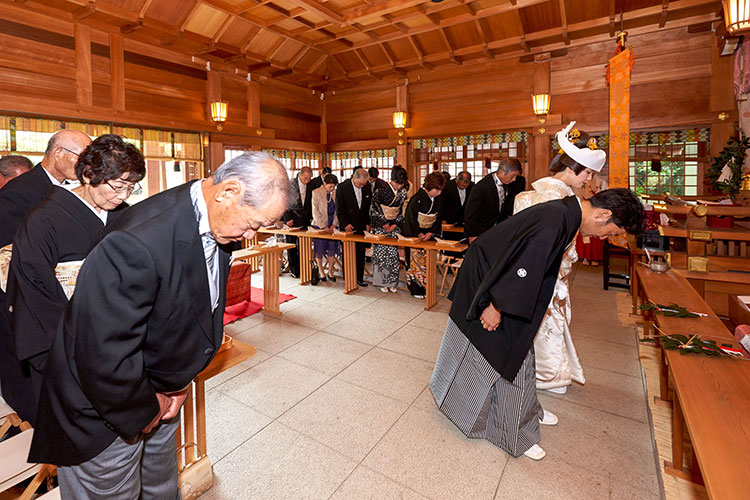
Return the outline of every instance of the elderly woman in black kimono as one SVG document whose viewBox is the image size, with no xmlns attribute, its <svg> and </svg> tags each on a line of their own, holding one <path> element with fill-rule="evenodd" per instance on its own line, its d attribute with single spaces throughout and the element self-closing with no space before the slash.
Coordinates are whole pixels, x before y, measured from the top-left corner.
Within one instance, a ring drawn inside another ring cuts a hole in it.
<svg viewBox="0 0 750 500">
<path fill-rule="evenodd" d="M 419 241 L 427 241 L 441 233 L 441 216 L 443 200 L 440 195 L 446 184 L 446 177 L 443 172 L 432 172 L 425 177 L 422 188 L 409 200 L 406 211 L 405 220 L 403 227 L 403 235 L 409 237 L 417 237 Z M 426 285 L 426 251 L 421 249 L 407 249 L 407 286 L 412 296 L 419 298 L 424 298 Z"/>
<path fill-rule="evenodd" d="M 31 211 L 18 230 L 14 241 L 8 279 L 8 296 L 9 316 L 16 357 L 23 365 L 28 376 L 26 387 L 3 387 L 3 391 L 16 391 L 38 400 L 41 380 L 51 342 L 57 329 L 57 324 L 74 288 L 76 270 L 89 251 L 100 239 L 103 227 L 114 219 L 126 206 L 123 202 L 138 186 L 146 171 L 143 156 L 137 148 L 116 135 L 108 134 L 95 139 L 80 155 L 75 168 L 80 185 L 71 189 L 61 186 L 54 189 L 48 197 Z M 36 415 L 21 415 L 33 425 Z M 69 278 L 67 282 L 62 278 L 63 274 Z"/>
<path fill-rule="evenodd" d="M 396 165 L 391 172 L 390 182 L 380 185 L 373 194 L 370 209 L 371 231 L 376 234 L 384 234 L 390 238 L 396 238 L 400 232 L 400 226 L 403 221 L 403 206 L 406 200 L 408 188 L 407 172 L 403 167 Z M 400 260 L 397 247 L 390 245 L 381 245 L 373 244 L 373 284 L 380 287 L 381 292 L 386 293 L 391 292 L 396 293 L 399 279 Z"/>
</svg>

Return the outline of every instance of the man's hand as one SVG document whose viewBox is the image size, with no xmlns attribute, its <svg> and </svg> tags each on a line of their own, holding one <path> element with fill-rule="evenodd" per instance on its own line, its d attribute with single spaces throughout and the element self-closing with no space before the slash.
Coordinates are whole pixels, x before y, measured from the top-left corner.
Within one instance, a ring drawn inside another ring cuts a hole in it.
<svg viewBox="0 0 750 500">
<path fill-rule="evenodd" d="M 501 317 L 501 312 L 495 308 L 493 304 L 490 303 L 484 310 L 480 318 L 480 321 L 484 329 L 488 331 L 492 331 L 496 330 L 500 323 Z"/>
<path fill-rule="evenodd" d="M 288 227 L 294 227 L 294 221 L 293 219 L 289 219 L 286 223 Z"/>
<path fill-rule="evenodd" d="M 147 434 L 151 432 L 155 426 L 159 423 L 162 418 L 169 410 L 172 402 L 170 397 L 162 393 L 155 393 L 160 407 L 158 412 L 149 424 L 140 431 L 144 434 Z"/>
<path fill-rule="evenodd" d="M 174 418 L 179 413 L 180 409 L 186 398 L 187 394 L 187 389 L 185 390 L 168 394 L 160 393 L 156 393 L 157 398 L 160 407 L 159 411 L 152 421 L 142 430 L 142 434 L 148 434 L 158 425 L 161 420 L 168 420 Z"/>
<path fill-rule="evenodd" d="M 355 230 L 354 229 L 352 224 L 349 224 L 343 229 L 347 232 L 351 233 Z"/>
</svg>

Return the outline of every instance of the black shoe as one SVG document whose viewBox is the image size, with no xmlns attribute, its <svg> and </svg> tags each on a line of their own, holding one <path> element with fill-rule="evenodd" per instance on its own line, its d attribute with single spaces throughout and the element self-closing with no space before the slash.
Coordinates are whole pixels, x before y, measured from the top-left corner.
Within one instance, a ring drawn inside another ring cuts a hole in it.
<svg viewBox="0 0 750 500">
<path fill-rule="evenodd" d="M 320 278 L 320 282 L 326 282 L 327 280 L 327 279 L 325 276 Z"/>
<path fill-rule="evenodd" d="M 332 276 L 327 278 L 329 279 L 328 280 L 332 282 L 336 282 L 336 278 Z M 323 279 L 325 279 L 324 277 Z"/>
<path fill-rule="evenodd" d="M 299 279 L 299 274 L 298 272 L 290 271 L 291 276 L 295 279 Z"/>
<path fill-rule="evenodd" d="M 361 281 L 357 281 L 357 285 L 360 287 L 367 287 L 368 285 L 369 284 L 364 281 L 363 280 Z"/>
</svg>

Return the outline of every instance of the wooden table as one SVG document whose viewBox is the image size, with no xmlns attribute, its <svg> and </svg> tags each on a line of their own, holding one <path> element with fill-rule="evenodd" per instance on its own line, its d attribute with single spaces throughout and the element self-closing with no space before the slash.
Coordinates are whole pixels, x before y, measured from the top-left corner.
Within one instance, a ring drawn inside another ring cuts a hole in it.
<svg viewBox="0 0 750 500">
<path fill-rule="evenodd" d="M 248 359 L 256 354 L 256 348 L 233 338 L 231 348 L 218 353 L 204 370 L 199 373 L 188 388 L 188 394 L 183 407 L 181 429 L 177 433 L 177 449 L 179 450 L 182 443 L 196 442 L 202 453 L 207 453 L 205 405 L 205 381 L 214 376 Z M 185 448 L 184 462 L 182 455 L 178 450 L 178 464 L 190 463 L 195 457 L 195 448 Z"/>
<path fill-rule="evenodd" d="M 662 350 L 664 372 L 660 381 L 662 399 L 668 398 L 668 380 L 671 379 L 674 388 L 672 441 L 672 462 L 665 462 L 665 470 L 669 473 L 689 480 L 700 481 L 699 468 L 711 499 L 750 499 L 750 488 L 746 487 L 746 461 L 750 447 L 747 418 L 750 413 L 750 398 L 747 391 L 750 386 L 750 362 L 689 354 L 682 355 L 676 350 Z M 691 311 L 709 314 L 709 317 L 687 318 L 667 317 L 657 313 L 653 319 L 665 334 L 697 334 L 706 339 L 712 338 L 718 342 L 737 346 L 732 335 L 682 274 L 676 272 L 656 273 L 643 266 L 637 266 L 636 272 L 639 278 L 639 294 L 642 299 L 661 304 L 677 303 Z M 693 445 L 695 463 L 691 471 L 683 468 L 683 433 L 686 426 Z"/>
<path fill-rule="evenodd" d="M 311 278 L 312 244 L 313 239 L 317 238 L 341 241 L 343 246 L 345 294 L 349 294 L 357 290 L 355 243 L 380 244 L 408 248 L 425 249 L 427 254 L 426 271 L 426 281 L 425 310 L 429 310 L 437 304 L 437 251 L 453 251 L 460 252 L 469 247 L 465 244 L 449 245 L 439 245 L 436 241 L 418 242 L 412 242 L 391 238 L 377 239 L 370 239 L 360 235 L 349 234 L 345 235 L 263 228 L 259 232 L 294 236 L 299 238 L 300 266 L 300 284 L 308 284 Z"/>
<path fill-rule="evenodd" d="M 750 273 L 740 272 L 718 271 L 710 271 L 707 273 L 691 272 L 683 269 L 675 270 L 685 277 L 717 314 L 724 316 L 729 316 L 729 306 L 730 296 L 735 295 L 750 295 Z"/>
<path fill-rule="evenodd" d="M 275 245 L 258 245 L 235 251 L 231 254 L 234 260 L 249 260 L 263 258 L 263 288 L 264 298 L 263 313 L 275 316 L 281 316 L 279 297 L 280 254 L 285 250 L 296 246 L 290 243 L 278 243 Z"/>
<path fill-rule="evenodd" d="M 443 222 L 441 226 L 441 230 L 444 232 L 464 233 L 464 226 L 458 226 L 456 225 Z"/>
</svg>

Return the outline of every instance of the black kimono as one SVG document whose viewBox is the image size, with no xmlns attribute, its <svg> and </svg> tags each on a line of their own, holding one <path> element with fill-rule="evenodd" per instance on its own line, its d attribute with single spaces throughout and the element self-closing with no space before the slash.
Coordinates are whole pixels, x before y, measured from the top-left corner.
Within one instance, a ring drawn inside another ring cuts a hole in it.
<svg viewBox="0 0 750 500">
<path fill-rule="evenodd" d="M 442 196 L 431 198 L 422 187 L 408 202 L 402 233 L 409 237 L 415 237 L 421 234 L 432 233 L 434 237 L 441 234 Z M 411 294 L 418 297 L 424 296 L 426 292 L 426 251 L 421 249 L 412 249 L 406 248 L 407 266 L 406 276 L 407 280 L 407 286 Z M 434 215 L 435 221 L 429 227 L 422 227 L 419 222 L 419 214 Z"/>
<path fill-rule="evenodd" d="M 581 206 L 575 196 L 540 204 L 523 211 L 482 234 L 470 247 L 449 297 L 453 301 L 443 341 L 430 385 L 439 407 L 467 436 L 486 438 L 515 457 L 519 456 L 540 440 L 539 419 L 543 413 L 536 396 L 533 340 L 551 299 L 563 254 L 579 229 L 581 221 Z M 481 327 L 480 316 L 490 302 L 501 312 L 501 323 L 495 331 L 490 332 Z"/>
<path fill-rule="evenodd" d="M 16 234 L 9 272 L 7 301 L 13 346 L 17 360 L 28 366 L 30 376 L 21 387 L 3 387 L 3 391 L 12 392 L 24 397 L 38 400 L 42 374 L 49 349 L 63 311 L 68 302 L 66 295 L 55 274 L 55 268 L 59 263 L 83 260 L 94 245 L 99 241 L 104 224 L 85 202 L 63 187 L 55 187 L 47 198 L 29 213 Z M 36 414 L 20 416 L 33 424 Z M 112 219 L 121 209 L 108 213 L 108 220 Z"/>
</svg>

